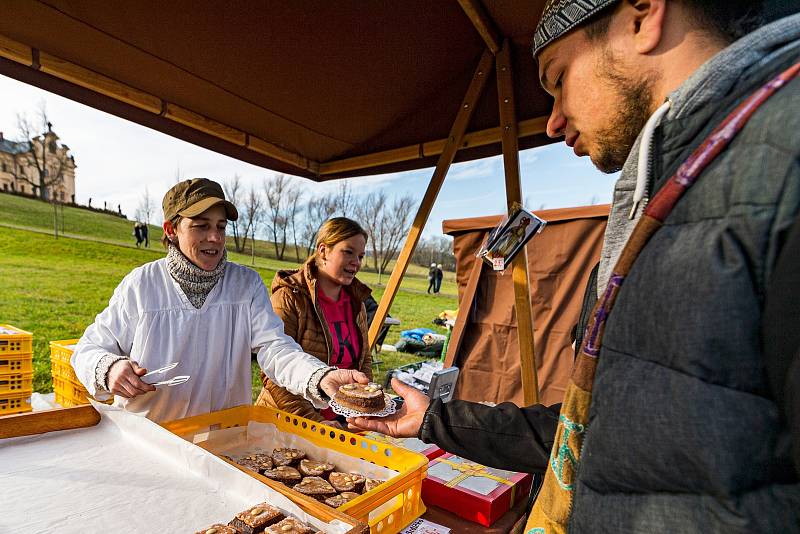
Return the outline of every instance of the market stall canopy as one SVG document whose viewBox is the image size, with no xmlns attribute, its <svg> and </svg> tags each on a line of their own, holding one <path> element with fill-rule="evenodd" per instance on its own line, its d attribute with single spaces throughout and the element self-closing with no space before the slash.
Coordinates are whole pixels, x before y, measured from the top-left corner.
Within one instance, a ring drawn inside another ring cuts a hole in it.
<svg viewBox="0 0 800 534">
<path fill-rule="evenodd" d="M 319 180 L 435 166 L 483 51 L 508 39 L 510 43 L 520 149 L 549 143 L 542 132 L 552 101 L 540 88 L 529 45 L 545 0 L 494 0 L 483 5 L 476 0 L 377 2 L 320 0 L 268 2 L 248 0 L 226 3 L 204 1 L 40 0 L 11 0 L 4 2 L 0 24 L 0 73 L 224 154 L 270 169 Z M 497 87 L 491 82 L 480 96 L 455 161 L 463 161 L 501 153 Z"/>
</svg>

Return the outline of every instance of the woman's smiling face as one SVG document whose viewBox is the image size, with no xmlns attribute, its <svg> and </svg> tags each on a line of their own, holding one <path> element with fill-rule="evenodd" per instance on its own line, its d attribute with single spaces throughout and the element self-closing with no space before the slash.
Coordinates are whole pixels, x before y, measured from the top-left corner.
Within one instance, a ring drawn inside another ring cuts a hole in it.
<svg viewBox="0 0 800 534">
<path fill-rule="evenodd" d="M 366 238 L 359 234 L 339 242 L 332 247 L 320 246 L 319 254 L 323 260 L 318 268 L 329 280 L 339 285 L 350 285 L 360 269 L 365 252 Z"/>
<path fill-rule="evenodd" d="M 225 248 L 225 233 L 227 222 L 225 209 L 218 205 L 210 208 L 196 217 L 181 219 L 175 229 L 179 249 L 193 264 L 207 271 L 212 271 L 219 265 Z"/>
</svg>

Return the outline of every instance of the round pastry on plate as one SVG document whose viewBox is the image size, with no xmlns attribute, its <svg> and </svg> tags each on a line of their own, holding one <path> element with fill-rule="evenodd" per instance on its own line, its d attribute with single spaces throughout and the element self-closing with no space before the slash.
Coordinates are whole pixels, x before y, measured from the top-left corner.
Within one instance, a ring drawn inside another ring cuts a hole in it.
<svg viewBox="0 0 800 534">
<path fill-rule="evenodd" d="M 374 383 L 366 384 L 350 383 L 341 386 L 333 399 L 341 406 L 364 413 L 372 413 L 379 412 L 386 407 L 385 394 L 382 386 Z"/>
</svg>

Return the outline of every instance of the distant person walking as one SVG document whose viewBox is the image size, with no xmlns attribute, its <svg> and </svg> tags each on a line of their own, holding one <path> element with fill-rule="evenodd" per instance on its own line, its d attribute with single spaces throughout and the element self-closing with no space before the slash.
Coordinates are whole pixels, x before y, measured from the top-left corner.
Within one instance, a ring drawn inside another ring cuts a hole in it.
<svg viewBox="0 0 800 534">
<path fill-rule="evenodd" d="M 144 242 L 144 246 L 148 248 L 149 248 L 149 244 L 148 225 L 147 223 L 141 223 L 140 228 L 140 234 Z"/>
<path fill-rule="evenodd" d="M 443 275 L 442 264 L 437 264 L 435 272 L 435 284 L 434 293 L 437 294 L 440 292 L 441 284 L 443 279 Z"/>
<path fill-rule="evenodd" d="M 427 291 L 428 294 L 430 294 L 432 290 L 436 293 L 436 263 L 431 263 L 429 270 L 428 277 L 429 285 Z"/>
<path fill-rule="evenodd" d="M 133 235 L 136 241 L 136 245 L 138 248 L 141 244 L 143 240 L 141 233 L 141 229 L 139 221 L 134 224 Z"/>
</svg>

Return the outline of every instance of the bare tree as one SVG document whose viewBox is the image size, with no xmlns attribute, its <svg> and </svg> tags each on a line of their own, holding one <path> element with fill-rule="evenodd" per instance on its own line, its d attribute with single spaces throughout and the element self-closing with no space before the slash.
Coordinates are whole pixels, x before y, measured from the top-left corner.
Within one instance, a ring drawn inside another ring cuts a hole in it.
<svg viewBox="0 0 800 534">
<path fill-rule="evenodd" d="M 284 259 L 289 227 L 293 224 L 293 218 L 296 213 L 302 192 L 298 186 L 292 182 L 290 178 L 283 174 L 278 174 L 264 180 L 263 186 L 266 200 L 265 209 L 265 224 L 274 244 L 276 255 L 279 260 Z"/>
<path fill-rule="evenodd" d="M 52 130 L 52 125 L 49 120 L 44 102 L 39 104 L 37 120 L 33 120 L 22 114 L 17 114 L 17 120 L 20 142 L 27 146 L 27 150 L 14 155 L 14 162 L 12 173 L 16 180 L 30 184 L 35 194 L 44 200 L 56 197 L 56 191 L 63 183 L 65 171 L 74 166 L 74 159 L 69 154 L 69 149 L 64 145 L 59 146 L 58 137 Z M 25 168 L 32 169 L 30 175 L 25 172 Z"/>
<path fill-rule="evenodd" d="M 298 240 L 298 236 L 297 232 L 298 228 L 298 214 L 301 206 L 300 202 L 303 196 L 303 191 L 298 187 L 292 194 L 287 197 L 287 201 L 288 207 L 287 212 L 289 224 L 291 228 L 296 259 L 298 263 L 301 261 L 299 253 Z"/>
<path fill-rule="evenodd" d="M 223 182 L 222 186 L 227 199 L 239 209 L 240 203 L 241 178 L 237 173 L 231 178 L 227 179 Z M 233 234 L 235 249 L 237 252 L 241 252 L 245 246 L 241 242 L 239 223 L 241 221 L 231 221 L 230 224 Z"/>
<path fill-rule="evenodd" d="M 255 233 L 263 215 L 263 200 L 252 183 L 245 197 L 244 208 L 240 213 L 242 236 L 242 251 L 246 246 L 248 236 L 251 240 L 251 253 L 254 257 Z"/>
<path fill-rule="evenodd" d="M 313 197 L 305 205 L 303 223 L 301 230 L 301 241 L 305 244 L 307 256 L 314 250 L 317 233 L 324 222 L 334 216 L 357 217 L 359 206 L 349 182 L 341 181 L 338 186 L 335 195 L 324 194 Z"/>
<path fill-rule="evenodd" d="M 368 248 L 370 249 L 374 268 L 378 275 L 379 283 L 390 262 L 397 254 L 404 237 L 408 231 L 409 217 L 415 201 L 408 195 L 397 198 L 390 204 L 384 191 L 370 193 L 362 198 L 355 211 L 357 217 L 369 236 Z"/>
<path fill-rule="evenodd" d="M 155 203 L 146 186 L 141 198 L 135 214 L 136 219 L 148 225 L 150 224 L 150 221 L 156 208 Z"/>
<path fill-rule="evenodd" d="M 432 263 L 442 264 L 444 270 L 455 271 L 455 257 L 453 253 L 453 247 L 452 238 L 439 235 L 422 238 L 416 247 L 412 259 L 413 263 L 427 268 Z"/>
</svg>

